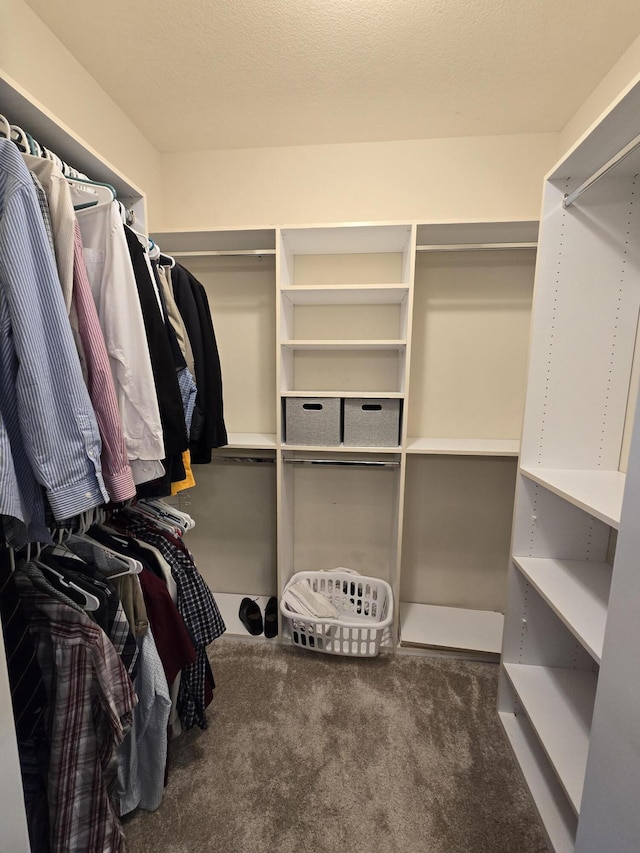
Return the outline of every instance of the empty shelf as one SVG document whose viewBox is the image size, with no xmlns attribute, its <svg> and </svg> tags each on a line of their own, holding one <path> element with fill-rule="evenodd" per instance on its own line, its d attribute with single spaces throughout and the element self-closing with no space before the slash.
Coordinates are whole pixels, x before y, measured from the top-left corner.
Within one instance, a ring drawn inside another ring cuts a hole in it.
<svg viewBox="0 0 640 853">
<path fill-rule="evenodd" d="M 401 642 L 402 646 L 434 647 L 499 654 L 501 647 L 503 620 L 503 614 L 492 611 L 481 611 L 442 606 L 410 603 L 400 603 Z"/>
</svg>

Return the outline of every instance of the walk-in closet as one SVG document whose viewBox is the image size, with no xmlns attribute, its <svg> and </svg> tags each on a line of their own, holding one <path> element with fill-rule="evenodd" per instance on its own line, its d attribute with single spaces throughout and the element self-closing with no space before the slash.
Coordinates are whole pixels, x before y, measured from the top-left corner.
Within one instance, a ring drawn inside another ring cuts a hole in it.
<svg viewBox="0 0 640 853">
<path fill-rule="evenodd" d="M 133 853 L 267 849 L 362 853 L 636 853 L 640 848 L 638 722 L 640 423 L 638 413 L 640 298 L 640 12 L 630 0 L 585 4 L 394 4 L 278 3 L 130 5 L 7 0 L 0 58 L 0 440 L 0 746 L 0 853 Z M 107 224 L 96 238 L 95 209 Z"/>
</svg>

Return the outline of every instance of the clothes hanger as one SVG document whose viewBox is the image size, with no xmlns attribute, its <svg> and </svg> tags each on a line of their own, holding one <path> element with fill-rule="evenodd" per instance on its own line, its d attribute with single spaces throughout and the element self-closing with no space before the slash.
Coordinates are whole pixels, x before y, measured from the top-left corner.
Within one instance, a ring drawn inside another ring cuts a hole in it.
<svg viewBox="0 0 640 853">
<path fill-rule="evenodd" d="M 176 263 L 175 258 L 169 255 L 165 254 L 161 252 L 159 259 L 159 263 L 163 266 L 167 266 L 171 269 L 175 268 Z"/>
<path fill-rule="evenodd" d="M 88 194 L 93 197 L 93 200 L 88 202 L 81 202 L 73 205 L 76 211 L 92 207 L 105 206 L 116 200 L 116 190 L 109 184 L 81 178 L 66 178 L 71 188 L 84 195 Z"/>
<path fill-rule="evenodd" d="M 184 527 L 185 532 L 195 527 L 195 522 L 191 516 L 172 506 L 159 499 L 145 499 L 137 503 L 138 506 L 142 505 L 161 518 L 165 518 L 171 520 Z"/>
<path fill-rule="evenodd" d="M 8 120 L 4 115 L 0 114 L 0 135 L 7 139 L 11 140 L 11 126 Z"/>
<path fill-rule="evenodd" d="M 11 139 L 23 153 L 30 153 L 30 148 L 27 136 L 24 130 L 20 127 L 16 125 L 10 125 L 11 133 Z"/>
<path fill-rule="evenodd" d="M 27 132 L 24 133 L 26 137 L 29 145 L 29 154 L 40 157 L 41 155 L 41 150 L 40 146 L 34 138 Z"/>
<path fill-rule="evenodd" d="M 181 537 L 184 531 L 181 524 L 172 523 L 161 518 L 158 514 L 154 513 L 137 503 L 136 505 L 128 507 L 124 510 L 125 514 L 131 514 L 140 516 L 148 520 L 161 529 L 175 536 Z"/>
<path fill-rule="evenodd" d="M 55 578 L 63 589 L 67 588 L 72 590 L 84 598 L 80 605 L 82 608 L 88 611 L 97 611 L 100 607 L 100 602 L 98 598 L 72 581 L 68 581 L 62 573 L 36 558 L 30 561 L 39 568 Z"/>
<path fill-rule="evenodd" d="M 142 570 L 142 564 L 134 558 L 110 548 L 89 535 L 88 529 L 95 524 L 100 528 L 110 533 L 113 532 L 95 520 L 91 524 L 86 530 L 70 534 L 68 541 L 73 542 L 74 538 L 88 543 L 101 549 L 115 558 L 117 562 L 121 564 L 123 568 L 121 572 L 105 575 L 107 579 L 112 578 L 135 574 L 140 574 Z"/>
</svg>

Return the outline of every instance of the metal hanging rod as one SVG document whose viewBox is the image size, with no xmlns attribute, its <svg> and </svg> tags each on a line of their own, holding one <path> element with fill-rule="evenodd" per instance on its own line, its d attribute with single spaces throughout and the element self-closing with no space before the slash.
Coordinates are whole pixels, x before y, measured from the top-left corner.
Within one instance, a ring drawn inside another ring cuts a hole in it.
<svg viewBox="0 0 640 853">
<path fill-rule="evenodd" d="M 640 147 L 640 133 L 626 145 L 573 191 L 565 195 L 563 201 L 563 205 L 566 209 L 578 199 L 581 195 L 609 172 L 627 157 Z"/>
<path fill-rule="evenodd" d="M 391 460 L 387 461 L 375 460 L 349 460 L 327 459 L 306 459 L 284 458 L 283 462 L 288 463 L 308 465 L 331 466 L 369 467 L 396 467 L 400 465 L 400 461 Z"/>
<path fill-rule="evenodd" d="M 242 456 L 215 454 L 212 457 L 212 462 L 240 464 L 271 464 L 275 463 L 275 457 Z"/>
<path fill-rule="evenodd" d="M 537 246 L 537 242 L 499 242 L 495 243 L 474 243 L 452 244 L 429 244 L 416 246 L 416 252 L 457 252 L 462 251 L 526 249 L 535 249 Z"/>
<path fill-rule="evenodd" d="M 51 150 L 42 145 L 29 133 L 20 126 L 10 123 L 6 116 L 0 114 L 0 126 L 3 130 L 0 136 L 8 139 L 16 145 L 21 153 L 28 154 L 53 162 L 68 180 L 77 179 L 91 183 L 102 183 L 91 180 L 86 174 L 70 166 Z M 135 211 L 131 209 L 125 209 L 123 204 L 118 201 L 115 188 L 110 184 L 104 184 L 111 189 L 123 213 L 123 217 L 128 225 L 133 225 L 135 221 Z"/>
<path fill-rule="evenodd" d="M 275 249 L 269 249 L 259 250 L 248 249 L 246 250 L 210 250 L 188 251 L 179 251 L 167 252 L 173 257 L 179 257 L 183 258 L 192 257 L 222 257 L 226 256 L 231 257 L 254 256 L 260 257 L 264 255 L 275 255 Z"/>
</svg>

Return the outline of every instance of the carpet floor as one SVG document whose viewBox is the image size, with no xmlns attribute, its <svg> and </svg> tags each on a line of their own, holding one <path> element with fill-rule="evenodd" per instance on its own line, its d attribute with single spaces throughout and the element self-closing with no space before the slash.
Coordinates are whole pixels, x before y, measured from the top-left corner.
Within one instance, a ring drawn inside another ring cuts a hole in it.
<svg viewBox="0 0 640 853">
<path fill-rule="evenodd" d="M 382 655 L 374 659 L 334 657 L 268 643 L 223 638 L 212 645 L 209 653 L 217 685 L 206 731 L 193 729 L 171 743 L 169 780 L 162 806 L 154 813 L 138 812 L 126 819 L 125 828 L 131 853 L 353 853 L 546 853 L 547 849 L 537 816 L 506 743 L 495 711 L 498 671 L 495 664 L 418 656 Z"/>
</svg>

